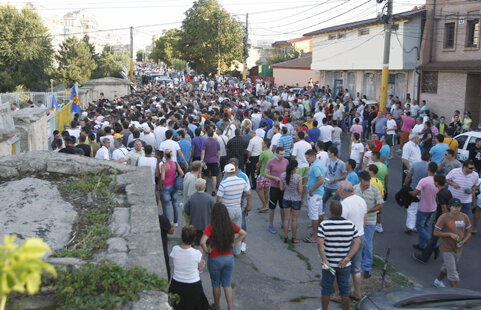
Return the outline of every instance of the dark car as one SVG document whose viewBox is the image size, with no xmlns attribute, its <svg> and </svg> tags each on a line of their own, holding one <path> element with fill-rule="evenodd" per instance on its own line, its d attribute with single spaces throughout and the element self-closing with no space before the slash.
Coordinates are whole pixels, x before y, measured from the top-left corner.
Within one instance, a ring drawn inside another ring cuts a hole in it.
<svg viewBox="0 0 481 310">
<path fill-rule="evenodd" d="M 372 293 L 362 299 L 356 306 L 356 310 L 389 310 L 412 309 L 424 310 L 445 309 L 454 309 L 458 310 L 467 309 L 481 309 L 481 292 L 464 289 L 454 288 L 396 288 L 378 292 Z"/>
</svg>

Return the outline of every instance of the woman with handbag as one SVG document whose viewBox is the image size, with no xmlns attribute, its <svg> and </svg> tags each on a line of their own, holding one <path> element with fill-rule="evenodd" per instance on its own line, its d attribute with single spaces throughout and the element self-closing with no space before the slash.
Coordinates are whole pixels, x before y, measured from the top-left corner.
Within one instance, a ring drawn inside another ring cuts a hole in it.
<svg viewBox="0 0 481 310">
<path fill-rule="evenodd" d="M 162 189 L 162 198 L 164 202 L 164 215 L 170 219 L 169 212 L 171 201 L 174 213 L 174 225 L 177 226 L 178 224 L 178 206 L 177 201 L 178 195 L 178 191 L 176 187 L 176 180 L 177 172 L 180 177 L 184 176 L 183 172 L 181 168 L 177 162 L 172 160 L 172 150 L 167 149 L 164 154 L 166 161 L 162 164 L 161 169 L 161 178 L 160 182 Z"/>
</svg>

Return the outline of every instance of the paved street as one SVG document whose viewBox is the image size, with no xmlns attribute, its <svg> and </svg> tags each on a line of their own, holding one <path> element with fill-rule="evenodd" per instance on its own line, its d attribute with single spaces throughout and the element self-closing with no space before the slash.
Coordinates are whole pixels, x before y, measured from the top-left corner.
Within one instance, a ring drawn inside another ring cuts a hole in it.
<svg viewBox="0 0 481 310">
<path fill-rule="evenodd" d="M 235 298 L 235 309 L 316 309 L 320 307 L 320 262 L 316 245 L 301 243 L 292 246 L 282 243 L 282 233 L 280 229 L 280 214 L 277 209 L 275 220 L 276 236 L 268 232 L 268 214 L 260 214 L 255 211 L 260 204 L 257 194 L 253 194 L 253 210 L 248 217 L 248 249 L 247 253 L 237 258 L 232 280 Z M 394 194 L 400 187 L 401 179 L 400 156 L 390 162 L 390 174 L 389 199 L 383 211 L 383 219 L 384 233 L 375 235 L 374 250 L 377 255 L 384 257 L 388 247 L 391 247 L 390 262 L 400 271 L 416 282 L 424 286 L 431 286 L 434 279 L 438 272 L 442 262 L 440 258 L 425 265 L 418 263 L 411 258 L 412 246 L 417 240 L 417 235 L 409 236 L 403 233 L 405 220 L 405 209 L 398 206 L 394 200 Z M 461 259 L 461 278 L 460 287 L 474 289 L 479 289 L 479 279 L 481 275 L 481 269 L 474 265 L 479 262 L 476 253 L 481 246 L 481 236 L 474 236 L 466 246 Z M 310 231 L 306 208 L 302 207 L 299 219 L 298 238 L 303 239 Z M 212 294 L 208 272 L 206 269 L 201 275 L 202 282 L 207 296 L 212 302 Z M 174 237 L 169 244 L 170 248 L 180 241 L 180 234 L 183 221 L 181 221 Z M 222 294 L 221 304 L 222 308 L 227 308 Z M 338 309 L 338 304 L 331 303 L 330 309 Z M 343 159 L 347 153 L 347 149 L 343 150 Z M 293 302 L 296 298 L 299 302 Z"/>
</svg>

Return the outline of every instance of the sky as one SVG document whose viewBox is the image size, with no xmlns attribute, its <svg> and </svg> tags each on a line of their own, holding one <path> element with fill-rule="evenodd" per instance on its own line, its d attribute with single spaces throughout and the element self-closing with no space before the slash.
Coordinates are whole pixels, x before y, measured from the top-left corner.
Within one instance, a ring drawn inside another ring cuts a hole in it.
<svg viewBox="0 0 481 310">
<path fill-rule="evenodd" d="M 249 39 L 254 45 L 258 41 L 273 41 L 297 38 L 308 32 L 339 24 L 376 17 L 378 13 L 382 11 L 383 4 L 377 4 L 376 0 L 300 0 L 296 1 L 282 0 L 217 0 L 233 17 L 245 22 L 245 13 L 249 13 Z M 151 43 L 153 35 L 162 33 L 162 29 L 179 28 L 187 10 L 192 6 L 193 0 L 141 0 L 137 1 L 117 0 L 34 0 L 29 2 L 35 4 L 42 17 L 62 16 L 69 12 L 82 9 L 97 19 L 100 30 L 118 29 L 113 31 L 124 43 L 128 43 L 130 39 L 130 26 L 134 26 L 134 50 L 139 49 Z M 423 5 L 426 0 L 394 0 L 394 13 L 411 10 L 415 6 Z M 9 3 L 21 8 L 27 2 L 0 0 L 2 4 Z"/>
</svg>

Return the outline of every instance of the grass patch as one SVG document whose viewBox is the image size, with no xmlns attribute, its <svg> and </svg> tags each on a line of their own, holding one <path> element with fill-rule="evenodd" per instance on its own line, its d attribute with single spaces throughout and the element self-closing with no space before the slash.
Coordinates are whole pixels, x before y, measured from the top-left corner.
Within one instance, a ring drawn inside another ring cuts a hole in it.
<svg viewBox="0 0 481 310">
<path fill-rule="evenodd" d="M 283 281 L 279 278 L 274 276 L 275 277 L 272 277 L 273 280 L 278 281 Z"/>
<path fill-rule="evenodd" d="M 386 271 L 386 280 L 390 281 L 393 287 L 411 287 L 415 285 L 407 278 L 400 273 L 398 271 L 395 267 L 388 263 L 388 265 Z M 373 270 L 381 276 L 383 271 L 384 265 L 384 261 L 379 257 L 375 255 L 374 254 L 373 261 Z"/>
<path fill-rule="evenodd" d="M 293 298 L 288 301 L 295 303 L 300 303 L 304 301 L 304 300 L 317 298 L 318 297 L 306 296 L 302 296 L 301 294 L 301 296 L 294 298 Z"/>
<path fill-rule="evenodd" d="M 108 191 L 108 185 L 112 179 L 104 174 L 99 174 L 93 176 L 83 175 L 79 180 L 62 185 L 61 188 L 71 201 L 74 200 L 83 202 L 74 206 L 78 214 L 77 218 L 73 226 L 73 230 L 70 241 L 65 248 L 53 253 L 58 257 L 74 257 L 86 260 L 90 259 L 92 255 L 106 246 L 106 242 L 113 234 L 109 226 L 109 220 L 116 204 L 114 200 L 115 195 Z M 87 202 L 84 195 L 88 193 L 92 193 L 92 202 Z"/>
<path fill-rule="evenodd" d="M 288 243 L 288 250 L 292 251 L 292 252 L 296 253 L 297 257 L 301 260 L 305 262 L 306 266 L 306 267 L 308 270 L 312 270 L 312 266 L 308 257 L 304 256 L 303 254 L 296 250 L 296 249 L 293 243 Z"/>
</svg>

